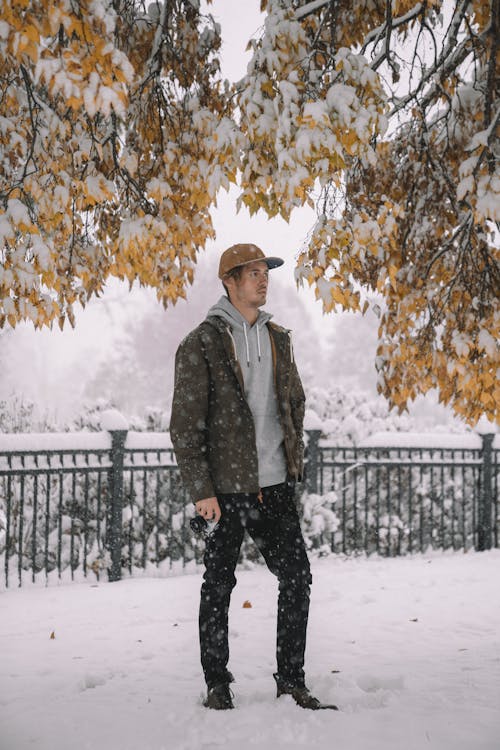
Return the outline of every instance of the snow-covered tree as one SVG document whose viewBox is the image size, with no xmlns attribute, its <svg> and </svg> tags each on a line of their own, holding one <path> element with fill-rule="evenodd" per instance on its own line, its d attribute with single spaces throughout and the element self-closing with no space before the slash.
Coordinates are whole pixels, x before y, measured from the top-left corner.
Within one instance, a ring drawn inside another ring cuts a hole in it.
<svg viewBox="0 0 500 750">
<path fill-rule="evenodd" d="M 192 280 L 196 254 L 214 234 L 210 214 L 218 189 L 235 179 L 239 134 L 233 121 L 224 115 L 232 106 L 219 74 L 220 30 L 210 17 L 202 18 L 197 3 L 190 0 L 145 3 L 126 0 L 62 0 L 29 2 L 2 0 L 0 30 L 1 79 L 0 84 L 0 240 L 2 267 L 0 278 L 0 325 L 30 318 L 36 326 L 74 319 L 73 305 L 99 293 L 109 275 L 155 287 L 163 304 L 183 296 L 186 284 Z"/>
<path fill-rule="evenodd" d="M 500 180 L 498 165 L 499 106 L 497 65 L 500 13 L 497 0 L 261 0 L 266 15 L 263 34 L 249 44 L 253 53 L 245 78 L 233 85 L 221 81 L 219 69 L 220 30 L 210 17 L 201 16 L 199 0 L 142 3 L 128 0 L 40 0 L 31 3 L 2 0 L 0 130 L 1 162 L 0 237 L 3 266 L 0 281 L 0 325 L 28 318 L 38 326 L 73 318 L 73 304 L 101 291 L 106 277 L 112 275 L 155 287 L 163 304 L 183 296 L 193 276 L 197 252 L 214 233 L 209 211 L 220 188 L 240 181 L 239 205 L 288 219 L 297 206 L 316 205 L 319 217 L 297 261 L 296 280 L 313 285 L 326 310 L 368 310 L 375 292 L 380 319 L 377 365 L 380 391 L 401 411 L 418 394 L 437 388 L 442 399 L 473 424 L 483 412 L 492 419 L 498 417 L 500 334 L 498 233 Z"/>
<path fill-rule="evenodd" d="M 377 363 L 380 390 L 401 410 L 418 394 L 437 386 L 441 399 L 473 423 L 483 411 L 493 418 L 500 402 L 498 381 L 500 324 L 498 246 L 494 223 L 500 220 L 500 177 L 498 167 L 499 96 L 497 67 L 500 11 L 496 0 L 416 1 L 262 0 L 268 13 L 262 38 L 253 42 L 254 55 L 239 95 L 243 129 L 250 143 L 244 157 L 241 201 L 251 209 L 288 217 L 295 206 L 315 202 L 319 217 L 298 263 L 297 280 L 313 284 L 326 309 L 368 309 L 365 290 L 382 296 Z"/>
</svg>

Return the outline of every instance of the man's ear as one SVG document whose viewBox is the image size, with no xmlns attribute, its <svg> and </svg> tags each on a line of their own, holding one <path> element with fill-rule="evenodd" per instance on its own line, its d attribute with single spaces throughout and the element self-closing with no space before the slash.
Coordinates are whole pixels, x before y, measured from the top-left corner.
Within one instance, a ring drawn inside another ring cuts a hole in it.
<svg viewBox="0 0 500 750">
<path fill-rule="evenodd" d="M 227 288 L 229 293 L 233 292 L 236 284 L 236 280 L 233 276 L 229 276 L 225 278 L 224 279 L 224 283 Z"/>
</svg>

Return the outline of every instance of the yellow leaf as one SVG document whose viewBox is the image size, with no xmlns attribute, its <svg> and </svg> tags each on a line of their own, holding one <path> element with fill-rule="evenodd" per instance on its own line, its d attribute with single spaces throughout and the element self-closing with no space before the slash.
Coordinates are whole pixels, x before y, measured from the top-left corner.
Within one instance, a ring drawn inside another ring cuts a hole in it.
<svg viewBox="0 0 500 750">
<path fill-rule="evenodd" d="M 67 99 L 67 104 L 71 109 L 76 110 L 81 106 L 81 99 L 78 98 L 73 95 Z"/>
<path fill-rule="evenodd" d="M 334 301 L 339 304 L 344 305 L 346 301 L 346 299 L 345 295 L 341 289 L 337 286 L 333 286 L 331 290 L 331 295 Z"/>
<path fill-rule="evenodd" d="M 493 400 L 491 394 L 485 391 L 484 391 L 480 393 L 479 399 L 483 404 L 487 405 L 491 402 L 493 402 Z"/>
<path fill-rule="evenodd" d="M 38 43 L 40 39 L 40 35 L 38 29 L 33 25 L 28 25 L 24 30 L 24 35 L 28 37 L 32 42 Z"/>
<path fill-rule="evenodd" d="M 495 382 L 492 376 L 488 372 L 484 372 L 481 377 L 482 382 L 483 386 L 488 387 L 492 386 Z"/>
<path fill-rule="evenodd" d="M 397 267 L 393 266 L 389 266 L 388 272 L 390 280 L 391 285 L 395 292 L 397 289 L 396 276 L 398 271 Z"/>
</svg>

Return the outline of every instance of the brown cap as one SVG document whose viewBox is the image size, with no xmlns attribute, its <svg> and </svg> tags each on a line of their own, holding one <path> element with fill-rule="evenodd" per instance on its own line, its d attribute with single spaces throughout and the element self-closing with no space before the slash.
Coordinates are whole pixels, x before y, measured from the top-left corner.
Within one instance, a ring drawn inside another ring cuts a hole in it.
<svg viewBox="0 0 500 750">
<path fill-rule="evenodd" d="M 228 273 L 235 268 L 256 261 L 264 261 L 270 269 L 281 266 L 284 262 L 282 258 L 265 256 L 264 252 L 260 248 L 253 244 L 241 243 L 232 246 L 222 253 L 219 266 L 219 278 L 221 279 Z"/>
</svg>

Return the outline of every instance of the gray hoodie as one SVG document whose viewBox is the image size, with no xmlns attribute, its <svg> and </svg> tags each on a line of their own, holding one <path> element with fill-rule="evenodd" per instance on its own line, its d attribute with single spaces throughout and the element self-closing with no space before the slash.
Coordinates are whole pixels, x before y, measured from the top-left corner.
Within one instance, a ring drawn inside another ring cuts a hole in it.
<svg viewBox="0 0 500 750">
<path fill-rule="evenodd" d="M 245 395 L 254 419 L 259 473 L 259 485 L 264 487 L 284 482 L 286 478 L 286 464 L 283 439 L 283 433 L 279 418 L 274 385 L 272 353 L 268 329 L 266 324 L 272 316 L 260 310 L 256 322 L 251 326 L 241 313 L 234 307 L 226 296 L 222 296 L 216 304 L 210 308 L 207 316 L 218 316 L 228 323 L 228 330 L 234 343 L 235 353 L 242 371 L 245 388 Z"/>
</svg>

